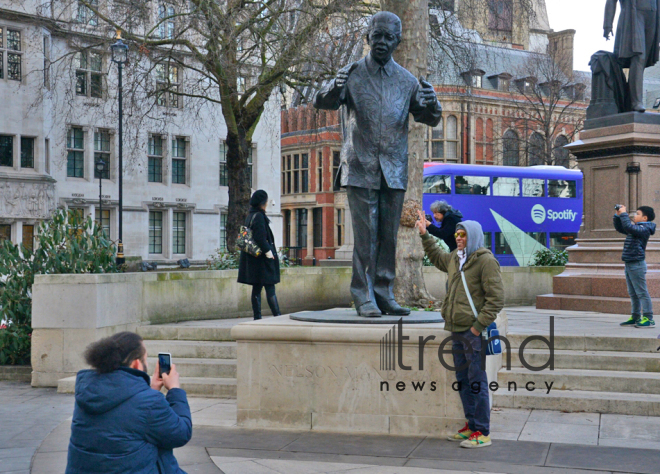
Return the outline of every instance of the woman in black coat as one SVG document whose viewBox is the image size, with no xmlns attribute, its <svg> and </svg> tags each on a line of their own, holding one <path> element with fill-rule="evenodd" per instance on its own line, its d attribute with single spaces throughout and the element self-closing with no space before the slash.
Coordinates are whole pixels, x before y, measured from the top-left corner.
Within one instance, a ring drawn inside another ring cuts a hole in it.
<svg viewBox="0 0 660 474">
<path fill-rule="evenodd" d="M 262 190 L 257 190 L 252 196 L 250 202 L 251 207 L 245 225 L 251 228 L 254 242 L 261 248 L 262 252 L 259 257 L 255 257 L 245 252 L 240 253 L 238 283 L 252 285 L 251 301 L 255 320 L 261 319 L 261 298 L 262 288 L 266 289 L 267 301 L 273 316 L 281 315 L 275 291 L 275 284 L 280 283 L 280 276 L 279 263 L 273 235 L 269 225 L 270 221 L 267 217 L 265 212 L 268 201 L 268 194 Z"/>
</svg>

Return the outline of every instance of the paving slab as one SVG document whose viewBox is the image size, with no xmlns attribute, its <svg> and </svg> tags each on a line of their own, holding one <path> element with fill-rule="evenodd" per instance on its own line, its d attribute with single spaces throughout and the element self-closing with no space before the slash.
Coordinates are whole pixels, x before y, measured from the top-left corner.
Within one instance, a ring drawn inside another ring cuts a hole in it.
<svg viewBox="0 0 660 474">
<path fill-rule="evenodd" d="M 284 448 L 301 437 L 302 433 L 296 432 L 292 432 L 265 430 L 252 430 L 206 426 L 193 427 L 193 436 L 188 445 L 205 447 L 206 448 L 240 448 L 259 449 L 277 451 Z"/>
<path fill-rule="evenodd" d="M 465 460 L 461 461 L 451 461 L 420 459 L 413 459 L 409 460 L 406 466 L 415 466 L 448 470 L 454 472 L 461 470 L 469 470 L 469 472 L 477 472 L 486 471 L 491 473 L 506 474 L 610 474 L 611 471 L 557 468 L 537 466 L 519 465 L 514 465 L 507 463 L 491 462 L 473 462 L 467 454 Z"/>
<path fill-rule="evenodd" d="M 527 421 L 530 422 L 553 423 L 557 423 L 575 425 L 573 424 L 583 425 L 598 426 L 602 415 L 598 413 L 565 413 L 549 410 L 533 410 L 530 415 Z"/>
<path fill-rule="evenodd" d="M 340 463 L 377 465 L 388 466 L 403 466 L 408 461 L 408 458 L 385 457 L 336 454 L 277 451 L 238 449 L 209 448 L 207 451 L 211 457 L 217 456 L 219 457 L 237 459 L 249 458 L 254 459 L 276 459 L 306 461 L 318 461 Z"/>
<path fill-rule="evenodd" d="M 452 460 L 458 461 L 468 459 L 472 461 L 489 462 L 498 462 L 511 464 L 534 465 L 543 466 L 551 444 L 536 442 L 499 440 L 490 447 L 468 451 L 456 443 L 446 440 L 426 438 L 409 457 L 418 458 Z"/>
<path fill-rule="evenodd" d="M 660 417 L 651 417 L 628 415 L 619 415 L 603 414 L 601 418 L 600 438 L 613 438 L 650 441 L 660 442 Z"/>
<path fill-rule="evenodd" d="M 363 435 L 328 433 L 312 433 L 306 432 L 283 449 L 287 451 L 299 451 L 317 453 L 382 456 L 389 457 L 407 457 L 424 441 L 424 437 L 407 437 L 376 435 Z"/>
<path fill-rule="evenodd" d="M 653 450 L 610 447 L 588 447 L 565 444 L 552 444 L 547 458 L 546 465 L 556 467 L 566 467 L 610 471 L 618 471 L 639 474 L 657 474 L 660 470 L 660 451 Z"/>
</svg>

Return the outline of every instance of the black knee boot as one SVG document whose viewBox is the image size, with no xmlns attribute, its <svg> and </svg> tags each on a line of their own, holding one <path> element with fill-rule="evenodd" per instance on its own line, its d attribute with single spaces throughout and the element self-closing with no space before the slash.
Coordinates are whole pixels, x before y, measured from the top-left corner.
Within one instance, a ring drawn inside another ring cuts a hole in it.
<svg viewBox="0 0 660 474">
<path fill-rule="evenodd" d="M 262 319 L 261 310 L 261 294 L 257 294 L 259 295 L 252 295 L 251 299 L 254 318 L 254 320 L 258 320 Z"/>
<path fill-rule="evenodd" d="M 273 296 L 267 297 L 267 301 L 270 308 L 273 316 L 280 316 L 281 314 L 278 303 L 277 296 L 275 295 L 271 295 Z"/>
</svg>

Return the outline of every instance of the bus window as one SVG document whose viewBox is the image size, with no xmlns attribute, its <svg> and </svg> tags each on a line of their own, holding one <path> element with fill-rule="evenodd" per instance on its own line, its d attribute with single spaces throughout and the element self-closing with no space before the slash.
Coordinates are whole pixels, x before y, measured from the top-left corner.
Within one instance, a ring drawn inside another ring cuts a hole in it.
<svg viewBox="0 0 660 474">
<path fill-rule="evenodd" d="M 455 178 L 456 194 L 489 195 L 490 177 L 470 176 L 456 176 Z"/>
<path fill-rule="evenodd" d="M 423 189 L 423 193 L 440 194 L 451 194 L 451 177 L 448 175 L 433 175 L 424 177 Z"/>
<path fill-rule="evenodd" d="M 563 250 L 570 246 L 574 245 L 578 234 L 572 233 L 550 233 L 550 248 L 558 249 Z"/>
<path fill-rule="evenodd" d="M 505 177 L 493 177 L 493 196 L 506 196 L 515 197 L 520 196 L 520 183 L 519 178 Z"/>
<path fill-rule="evenodd" d="M 500 232 L 495 232 L 495 255 L 512 255 L 513 253 L 504 235 L 504 233 Z"/>
<path fill-rule="evenodd" d="M 522 183 L 523 185 L 523 197 L 545 197 L 545 179 L 526 179 L 524 178 Z"/>
<path fill-rule="evenodd" d="M 548 180 L 548 193 L 549 197 L 570 198 L 574 198 L 577 196 L 576 189 L 576 181 L 572 180 Z"/>
<path fill-rule="evenodd" d="M 492 233 L 490 232 L 484 232 L 484 247 L 488 249 L 488 250 L 492 250 Z"/>
</svg>

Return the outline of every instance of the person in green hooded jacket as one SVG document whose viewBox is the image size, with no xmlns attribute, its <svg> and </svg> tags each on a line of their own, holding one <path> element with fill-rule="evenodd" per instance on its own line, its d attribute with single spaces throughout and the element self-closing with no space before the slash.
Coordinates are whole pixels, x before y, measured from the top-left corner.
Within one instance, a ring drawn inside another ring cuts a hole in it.
<svg viewBox="0 0 660 474">
<path fill-rule="evenodd" d="M 446 294 L 441 310 L 445 323 L 445 329 L 457 337 L 453 342 L 452 349 L 455 368 L 468 367 L 456 372 L 456 378 L 459 385 L 459 392 L 467 421 L 464 427 L 456 433 L 449 436 L 448 440 L 460 442 L 463 448 L 477 448 L 491 445 L 490 432 L 490 412 L 487 377 L 482 362 L 482 333 L 497 317 L 504 305 L 504 292 L 499 263 L 490 250 L 484 248 L 484 237 L 481 225 L 477 222 L 468 220 L 458 223 L 456 227 L 456 238 L 457 248 L 449 253 L 445 252 L 427 231 L 424 216 L 421 212 L 417 224 L 426 255 L 434 266 L 447 274 L 448 281 Z M 460 273 L 464 273 L 466 283 L 477 313 L 474 314 Z M 465 353 L 469 345 L 472 349 L 472 353 Z"/>
</svg>

